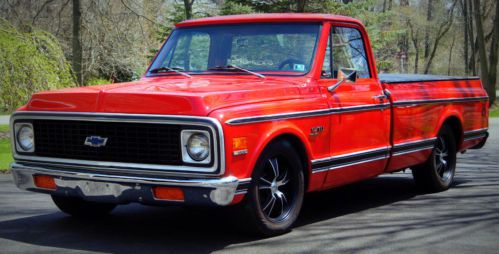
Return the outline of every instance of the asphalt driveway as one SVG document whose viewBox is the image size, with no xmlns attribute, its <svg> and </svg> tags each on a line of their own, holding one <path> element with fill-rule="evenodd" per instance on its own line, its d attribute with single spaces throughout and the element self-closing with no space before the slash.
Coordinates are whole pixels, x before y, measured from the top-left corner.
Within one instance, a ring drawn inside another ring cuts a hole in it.
<svg viewBox="0 0 499 254">
<path fill-rule="evenodd" d="M 292 232 L 282 236 L 266 239 L 259 239 L 246 236 L 235 230 L 229 217 L 231 210 L 189 209 L 178 207 L 161 208 L 132 205 L 119 207 L 111 216 L 97 220 L 80 220 L 67 217 L 56 209 L 48 196 L 18 190 L 12 184 L 10 175 L 0 175 L 0 253 L 72 253 L 76 252 L 123 253 L 181 253 L 185 252 L 276 253 L 301 253 L 305 252 L 322 253 L 342 252 L 349 253 L 392 253 L 396 252 L 413 253 L 498 253 L 499 243 L 499 119 L 492 119 L 490 128 L 491 136 L 485 148 L 481 150 L 473 150 L 460 156 L 455 186 L 448 191 L 434 194 L 423 194 L 416 192 L 409 172 L 392 174 L 322 193 L 312 194 L 307 197 L 303 212 Z"/>
</svg>

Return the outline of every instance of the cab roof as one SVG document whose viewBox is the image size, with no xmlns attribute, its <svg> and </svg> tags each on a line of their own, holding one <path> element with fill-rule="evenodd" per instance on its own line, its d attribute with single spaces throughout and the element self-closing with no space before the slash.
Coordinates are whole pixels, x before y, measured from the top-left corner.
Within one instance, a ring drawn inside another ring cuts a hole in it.
<svg viewBox="0 0 499 254">
<path fill-rule="evenodd" d="M 207 25 L 224 24 L 253 23 L 278 22 L 318 22 L 331 21 L 348 22 L 360 24 L 362 23 L 359 20 L 345 16 L 328 14 L 318 14 L 296 13 L 273 13 L 271 14 L 255 14 L 233 15 L 212 17 L 195 19 L 187 20 L 176 24 L 176 27 L 199 26 Z"/>
</svg>

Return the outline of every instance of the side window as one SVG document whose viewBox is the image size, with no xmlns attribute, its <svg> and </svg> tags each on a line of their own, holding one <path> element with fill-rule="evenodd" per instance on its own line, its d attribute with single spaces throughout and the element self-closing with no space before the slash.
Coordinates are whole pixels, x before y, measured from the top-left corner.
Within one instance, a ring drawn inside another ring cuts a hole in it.
<svg viewBox="0 0 499 254">
<path fill-rule="evenodd" d="M 169 67 L 180 68 L 187 71 L 201 71 L 207 69 L 210 45 L 210 36 L 205 33 L 196 33 L 185 35 L 180 37 L 171 56 L 167 56 L 167 60 L 169 63 L 165 66 Z"/>
<path fill-rule="evenodd" d="M 321 76 L 324 78 L 332 78 L 331 67 L 331 35 L 329 35 L 328 40 L 327 46 L 326 50 L 322 67 Z"/>
<path fill-rule="evenodd" d="M 337 27 L 332 28 L 332 45 L 333 73 L 334 78 L 337 78 L 338 72 L 341 69 L 351 69 L 356 70 L 360 78 L 369 78 L 370 76 L 368 62 L 363 39 L 360 32 L 356 28 Z"/>
</svg>

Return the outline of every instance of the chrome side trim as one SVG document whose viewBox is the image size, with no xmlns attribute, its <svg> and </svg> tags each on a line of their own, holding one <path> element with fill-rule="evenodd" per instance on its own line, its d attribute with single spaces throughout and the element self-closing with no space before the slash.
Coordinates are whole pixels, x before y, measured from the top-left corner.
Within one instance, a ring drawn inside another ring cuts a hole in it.
<svg viewBox="0 0 499 254">
<path fill-rule="evenodd" d="M 315 173 L 323 172 L 360 164 L 385 159 L 390 157 L 390 152 L 394 156 L 402 155 L 425 150 L 433 148 L 436 138 L 430 138 L 428 139 L 399 143 L 392 147 L 384 147 L 372 149 L 331 157 L 312 160 L 312 172 Z"/>
<path fill-rule="evenodd" d="M 135 169 L 147 171 L 154 171 L 167 173 L 171 175 L 222 175 L 225 171 L 225 161 L 224 138 L 223 130 L 220 123 L 217 119 L 209 117 L 186 116 L 166 115 L 157 115 L 110 113 L 68 112 L 25 111 L 13 113 L 10 120 L 11 130 L 16 121 L 23 120 L 35 120 L 39 119 L 52 120 L 63 120 L 109 122 L 153 123 L 156 124 L 172 124 L 198 126 L 209 128 L 212 134 L 214 142 L 214 162 L 212 167 L 180 166 L 114 162 L 109 162 L 85 160 L 55 158 L 49 157 L 42 157 L 18 154 L 15 149 L 12 150 L 14 159 L 18 161 L 23 161 L 47 163 L 62 166 L 74 166 L 94 168 L 105 168 L 109 170 L 128 171 Z M 14 142 L 12 147 L 15 148 Z"/>
<path fill-rule="evenodd" d="M 469 141 L 479 139 L 485 138 L 487 135 L 485 134 L 483 134 L 478 136 L 467 138 L 466 138 L 462 141 Z"/>
<path fill-rule="evenodd" d="M 435 142 L 437 138 L 435 137 L 433 138 L 429 138 L 421 140 L 405 142 L 401 143 L 395 144 L 392 149 L 392 156 L 398 156 L 413 153 L 422 151 L 430 149 L 433 149 L 434 145 Z"/>
<path fill-rule="evenodd" d="M 316 173 L 328 171 L 346 167 L 379 160 L 388 158 L 389 156 L 390 147 L 382 147 L 378 148 L 372 149 L 351 153 L 320 159 L 312 160 L 312 173 Z"/>
<path fill-rule="evenodd" d="M 477 129 L 469 131 L 465 131 L 464 133 L 464 137 L 463 141 L 469 141 L 477 139 L 481 139 L 486 137 L 488 132 L 488 128 L 480 128 L 482 129 Z"/>
<path fill-rule="evenodd" d="M 467 135 L 479 134 L 478 133 L 482 134 L 488 131 L 488 128 L 482 128 L 478 129 L 468 131 L 465 131 L 464 133 L 465 137 Z"/>
<path fill-rule="evenodd" d="M 393 105 L 397 107 L 400 106 L 414 105 L 429 104 L 450 103 L 470 102 L 477 101 L 481 101 L 488 100 L 488 96 L 481 96 L 479 97 L 473 97 L 457 98 L 437 99 L 417 100 L 405 100 L 397 101 L 393 102 Z"/>
<path fill-rule="evenodd" d="M 437 138 L 435 137 L 433 138 L 429 138 L 415 141 L 411 141 L 394 144 L 394 145 L 392 149 L 394 153 L 395 153 L 408 150 L 412 150 L 424 147 L 433 147 L 434 143 L 435 142 Z"/>
<path fill-rule="evenodd" d="M 356 106 L 344 107 L 324 109 L 307 111 L 302 111 L 286 113 L 265 115 L 252 117 L 248 117 L 234 118 L 224 122 L 229 125 L 236 125 L 254 123 L 270 121 L 277 120 L 290 119 L 319 116 L 335 114 L 357 112 L 365 111 L 378 110 L 385 109 L 390 107 L 390 103 L 384 103 L 380 104 L 364 105 Z"/>
<path fill-rule="evenodd" d="M 382 147 L 355 152 L 339 155 L 328 157 L 312 160 L 312 164 L 316 164 L 318 163 L 330 161 L 334 159 L 351 157 L 359 155 L 368 154 L 374 152 L 382 151 L 386 151 L 390 149 L 389 145 L 385 147 Z"/>
<path fill-rule="evenodd" d="M 411 150 L 404 151 L 393 153 L 392 156 L 396 156 L 408 154 L 416 152 L 424 151 L 425 150 L 433 149 L 434 148 L 433 144 L 432 146 L 428 146 L 420 148 L 416 148 Z"/>
<path fill-rule="evenodd" d="M 301 111 L 278 114 L 273 114 L 250 117 L 233 118 L 224 122 L 229 125 L 235 125 L 255 123 L 277 120 L 290 119 L 319 116 L 335 114 L 347 113 L 363 111 L 378 110 L 388 108 L 392 105 L 389 103 L 385 103 L 381 104 L 378 104 L 355 106 L 334 108 L 308 111 Z M 453 103 L 468 102 L 489 100 L 487 96 L 483 96 L 479 97 L 456 98 L 440 99 L 416 100 L 409 100 L 397 101 L 393 103 L 393 106 L 399 107 L 400 106 L 417 105 L 441 103 Z"/>
<path fill-rule="evenodd" d="M 355 162 L 350 163 L 337 166 L 320 168 L 312 171 L 312 173 L 317 173 L 334 170 L 350 166 L 371 162 L 388 158 L 388 155 L 384 155 L 384 156 L 375 157 L 373 158 Z"/>
<path fill-rule="evenodd" d="M 330 157 L 312 160 L 312 173 L 318 173 L 337 169 L 383 159 L 388 158 L 391 152 L 393 157 L 427 150 L 434 148 L 434 144 L 437 139 L 435 136 L 434 138 L 430 138 L 414 141 L 405 142 L 396 144 L 392 147 L 385 147 L 366 150 Z M 482 138 L 486 136 L 487 128 L 464 132 L 466 135 L 475 135 L 469 138 L 471 139 Z M 326 165 L 319 165 L 324 164 Z"/>
<path fill-rule="evenodd" d="M 432 138 L 423 139 L 414 141 L 401 142 L 401 143 L 394 144 L 394 147 L 401 147 L 405 146 L 421 144 L 423 143 L 435 141 L 438 138 L 434 137 Z"/>
</svg>

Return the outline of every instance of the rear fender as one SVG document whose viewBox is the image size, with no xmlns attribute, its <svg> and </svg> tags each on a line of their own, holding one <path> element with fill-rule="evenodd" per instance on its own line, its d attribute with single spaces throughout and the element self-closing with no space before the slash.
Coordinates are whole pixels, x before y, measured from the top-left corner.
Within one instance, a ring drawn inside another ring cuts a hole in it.
<svg viewBox="0 0 499 254">
<path fill-rule="evenodd" d="M 462 112 L 459 111 L 455 108 L 451 106 L 447 106 L 449 107 L 445 107 L 443 113 L 442 111 L 441 117 L 439 120 L 437 127 L 434 132 L 434 136 L 436 137 L 446 121 L 453 118 L 455 119 L 459 122 L 459 126 L 452 126 L 456 133 L 456 142 L 458 149 L 461 148 L 463 140 L 463 121 Z"/>
</svg>

